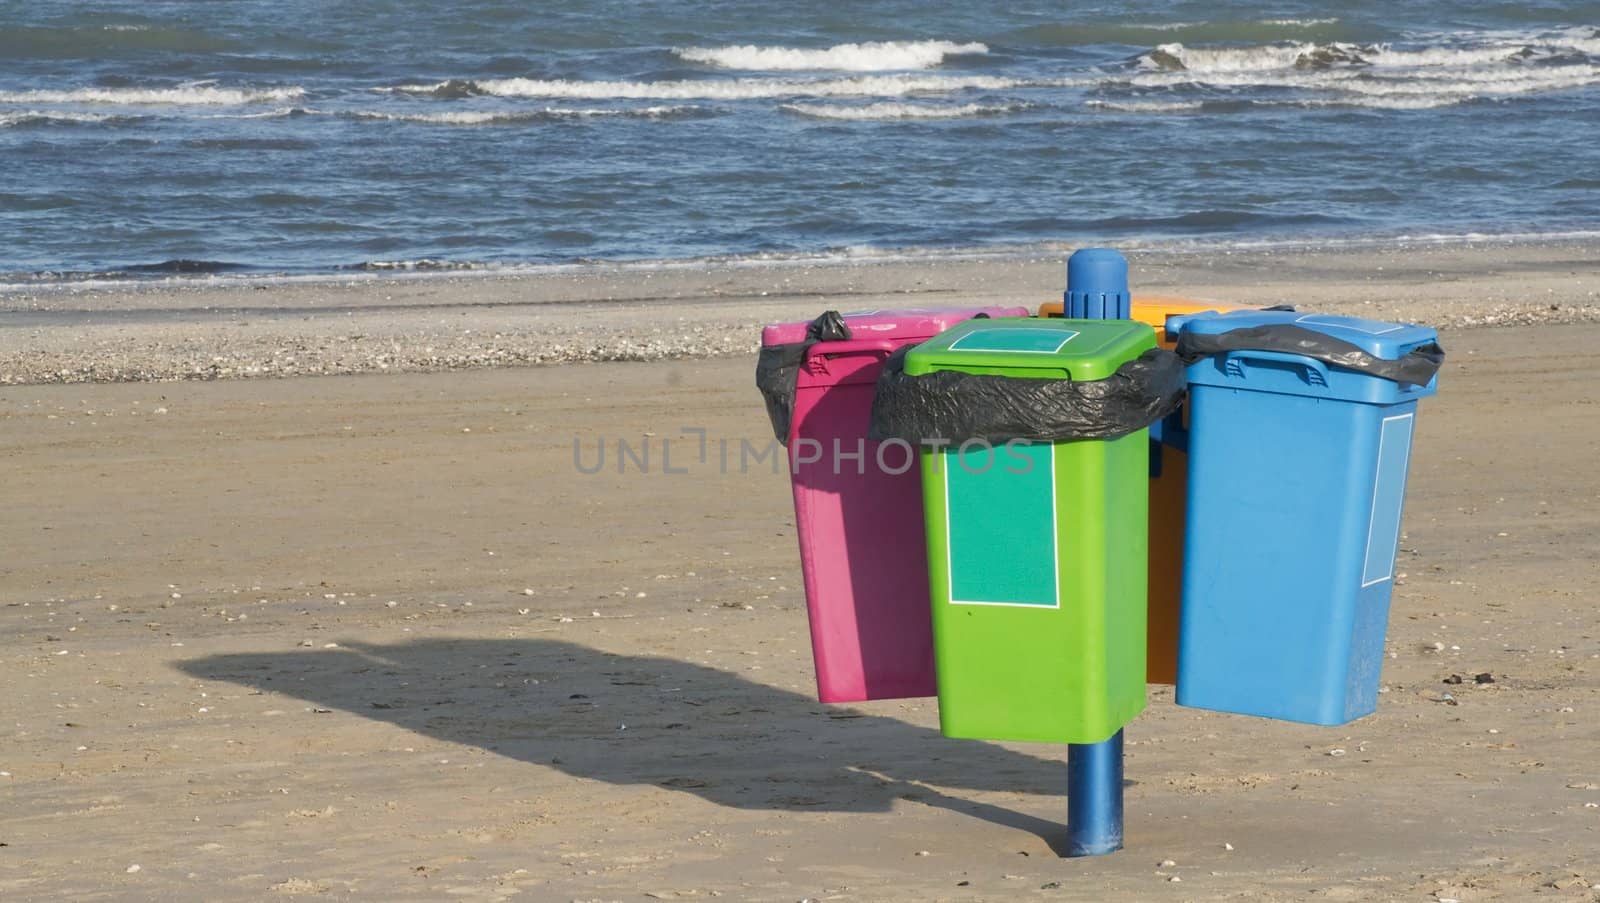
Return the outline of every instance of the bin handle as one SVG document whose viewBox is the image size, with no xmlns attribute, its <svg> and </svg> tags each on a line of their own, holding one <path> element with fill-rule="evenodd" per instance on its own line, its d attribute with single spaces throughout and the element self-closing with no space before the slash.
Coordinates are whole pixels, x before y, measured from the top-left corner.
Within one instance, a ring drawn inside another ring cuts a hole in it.
<svg viewBox="0 0 1600 903">
<path fill-rule="evenodd" d="M 1329 381 L 1329 371 L 1327 365 L 1319 360 L 1305 356 L 1282 352 L 1262 350 L 1229 351 L 1225 356 L 1223 366 L 1228 375 L 1241 377 L 1245 376 L 1243 364 L 1248 361 L 1254 361 L 1262 363 L 1281 363 L 1303 368 L 1305 381 L 1309 384 L 1317 386 L 1327 386 Z"/>
<path fill-rule="evenodd" d="M 884 339 L 873 340 L 869 339 L 822 342 L 812 347 L 809 353 L 809 357 L 829 359 L 850 355 L 874 353 L 881 354 L 886 357 L 894 352 L 903 343 Z"/>
</svg>

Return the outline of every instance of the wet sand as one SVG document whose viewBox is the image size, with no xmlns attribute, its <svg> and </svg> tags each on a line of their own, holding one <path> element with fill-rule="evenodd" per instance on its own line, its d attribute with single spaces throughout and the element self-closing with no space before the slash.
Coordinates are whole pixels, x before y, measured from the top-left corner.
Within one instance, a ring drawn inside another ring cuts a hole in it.
<svg viewBox="0 0 1600 903">
<path fill-rule="evenodd" d="M 0 390 L 0 549 L 0 730 L 0 895 L 9 900 L 273 898 L 612 900 L 1389 899 L 1600 899 L 1600 620 L 1592 578 L 1600 547 L 1600 425 L 1592 360 L 1600 324 L 1446 328 L 1441 393 L 1421 407 L 1380 712 L 1344 728 L 1317 728 L 1176 708 L 1164 687 L 1128 731 L 1127 850 L 1091 861 L 1057 859 L 1065 813 L 1063 748 L 944 740 L 931 699 L 828 708 L 815 702 L 787 479 L 762 468 L 723 473 L 713 443 L 769 436 L 746 347 L 720 359 L 477 369 L 464 372 L 198 382 L 10 386 Z M 1223 269 L 1193 293 L 1358 306 L 1386 292 L 1436 298 L 1441 322 L 1483 314 L 1466 300 L 1508 283 L 1484 272 L 1440 284 L 1410 268 L 1397 290 L 1270 270 Z M 602 332 L 666 309 L 708 311 L 700 324 L 757 322 L 779 312 L 876 305 L 885 296 L 835 297 L 831 290 L 727 313 L 727 301 L 584 302 L 560 308 Z M 1524 282 L 1575 305 L 1597 284 L 1593 257 L 1530 266 Z M 579 473 L 572 444 L 653 442 L 652 471 Z M 705 428 L 714 449 L 703 465 L 685 428 Z M 170 294 L 144 299 L 161 310 L 193 301 Z M 1017 296 L 1009 282 L 982 297 Z"/>
</svg>

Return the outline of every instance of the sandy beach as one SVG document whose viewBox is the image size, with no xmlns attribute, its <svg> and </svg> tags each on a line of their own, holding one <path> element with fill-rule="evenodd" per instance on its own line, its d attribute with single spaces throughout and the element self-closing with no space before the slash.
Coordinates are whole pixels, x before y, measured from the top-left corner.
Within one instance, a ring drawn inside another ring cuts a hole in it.
<svg viewBox="0 0 1600 903">
<path fill-rule="evenodd" d="M 1450 357 L 1419 418 L 1379 713 L 1342 728 L 1319 728 L 1176 708 L 1165 686 L 1127 731 L 1127 849 L 1092 861 L 1057 858 L 1066 813 L 1064 748 L 944 740 L 932 699 L 827 707 L 815 701 L 787 477 L 700 460 L 689 428 L 732 443 L 771 435 L 752 377 L 758 325 L 837 309 L 1059 299 L 1064 256 L 586 269 L 527 276 L 9 289 L 0 298 L 0 637 L 0 897 L 9 900 L 241 899 L 808 900 L 1600 900 L 1600 617 L 1593 577 L 1600 550 L 1600 387 L 1591 360 L 1600 335 L 1600 245 L 1555 242 L 1345 250 L 1132 254 L 1136 290 L 1435 323 Z M 621 439 L 656 450 L 651 467 L 581 473 L 573 449 Z"/>
<path fill-rule="evenodd" d="M 814 317 L 819 311 L 989 303 L 1029 305 L 1060 300 L 1067 248 L 1058 253 L 1002 255 L 921 254 L 903 259 L 732 261 L 721 264 L 652 264 L 559 268 L 516 275 L 425 273 L 397 277 L 267 282 L 224 279 L 138 283 L 11 286 L 0 290 L 0 385 L 430 371 L 578 361 L 644 361 L 754 353 L 762 324 Z M 1483 241 L 1439 246 L 1131 252 L 1135 293 L 1187 295 L 1246 304 L 1295 304 L 1332 312 L 1424 323 L 1440 327 L 1600 321 L 1600 242 L 1509 243 Z"/>
</svg>

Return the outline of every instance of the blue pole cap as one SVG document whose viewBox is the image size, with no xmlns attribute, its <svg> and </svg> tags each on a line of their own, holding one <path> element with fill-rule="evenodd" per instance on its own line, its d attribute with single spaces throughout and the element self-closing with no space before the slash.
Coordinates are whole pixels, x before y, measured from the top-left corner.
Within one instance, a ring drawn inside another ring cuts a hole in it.
<svg viewBox="0 0 1600 903">
<path fill-rule="evenodd" d="M 1120 252 L 1107 248 L 1085 248 L 1072 253 L 1067 264 L 1067 286 L 1063 297 L 1066 317 L 1080 319 L 1128 319 L 1131 315 L 1127 260 Z"/>
</svg>

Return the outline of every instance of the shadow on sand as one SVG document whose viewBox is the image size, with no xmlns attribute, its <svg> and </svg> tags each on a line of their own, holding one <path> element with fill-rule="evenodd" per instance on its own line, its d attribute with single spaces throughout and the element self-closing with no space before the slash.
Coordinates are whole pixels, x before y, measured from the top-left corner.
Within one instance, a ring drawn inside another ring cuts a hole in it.
<svg viewBox="0 0 1600 903">
<path fill-rule="evenodd" d="M 807 697 L 755 683 L 728 672 L 672 659 L 614 654 L 552 639 L 422 640 L 387 646 L 346 644 L 336 649 L 216 656 L 185 662 L 181 669 L 197 678 L 229 682 L 388 722 L 439 740 L 480 747 L 503 756 L 610 783 L 665 786 L 733 808 L 883 812 L 898 798 L 921 802 L 1034 834 L 1059 853 L 1064 849 L 1064 827 L 1055 822 L 947 794 L 935 788 L 1055 795 L 1065 792 L 1066 765 L 985 743 L 945 739 L 936 731 L 846 708 L 826 707 Z"/>
</svg>

